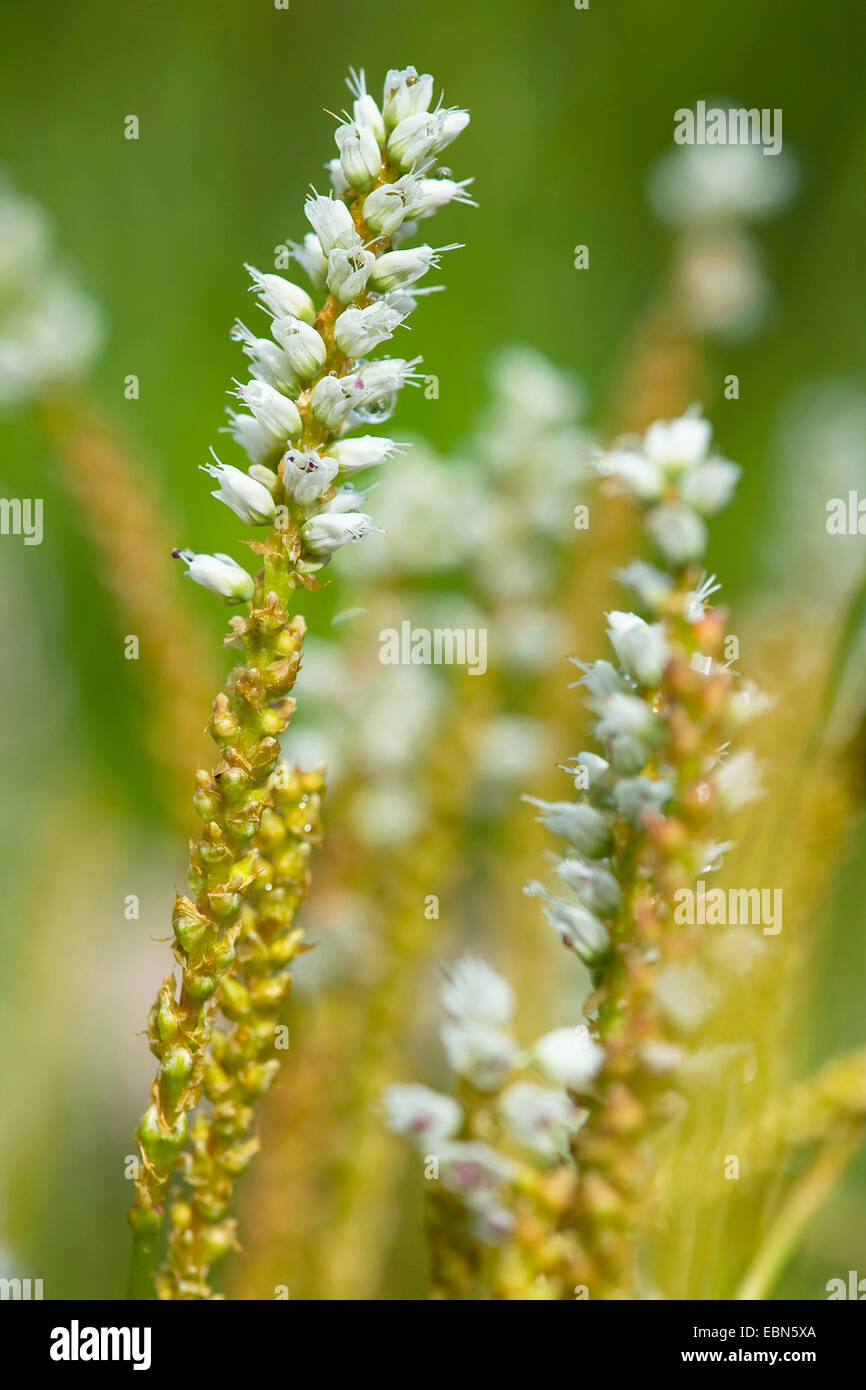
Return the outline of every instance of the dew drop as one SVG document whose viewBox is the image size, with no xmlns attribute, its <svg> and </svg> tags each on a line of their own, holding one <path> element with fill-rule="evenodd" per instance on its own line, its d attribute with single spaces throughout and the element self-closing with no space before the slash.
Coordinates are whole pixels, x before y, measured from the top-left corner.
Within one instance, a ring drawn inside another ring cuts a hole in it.
<svg viewBox="0 0 866 1390">
<path fill-rule="evenodd" d="M 355 414 L 359 420 L 369 423 L 383 423 L 390 419 L 394 412 L 397 401 L 397 392 L 392 392 L 365 405 L 359 405 L 355 410 Z"/>
</svg>

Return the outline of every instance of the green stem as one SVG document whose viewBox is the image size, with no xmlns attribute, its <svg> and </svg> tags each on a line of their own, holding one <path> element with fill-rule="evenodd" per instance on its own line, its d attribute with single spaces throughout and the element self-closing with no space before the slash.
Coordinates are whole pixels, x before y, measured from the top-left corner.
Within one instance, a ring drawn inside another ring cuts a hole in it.
<svg viewBox="0 0 866 1390">
<path fill-rule="evenodd" d="M 155 1300 L 155 1291 L 153 1273 L 157 1251 L 157 1238 L 134 1233 L 133 1238 L 126 1295 L 127 1300 Z"/>
<path fill-rule="evenodd" d="M 816 1212 L 835 1186 L 862 1139 L 863 1127 L 859 1125 L 836 1142 L 823 1149 L 784 1201 L 759 1252 L 734 1294 L 734 1301 L 764 1300 L 772 1288 Z"/>
</svg>

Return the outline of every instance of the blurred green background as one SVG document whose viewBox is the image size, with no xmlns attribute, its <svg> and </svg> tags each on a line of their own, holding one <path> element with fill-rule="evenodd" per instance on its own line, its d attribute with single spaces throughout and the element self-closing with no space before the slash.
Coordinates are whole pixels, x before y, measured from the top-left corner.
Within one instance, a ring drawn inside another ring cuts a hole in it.
<svg viewBox="0 0 866 1390">
<path fill-rule="evenodd" d="M 827 576 L 802 569 L 801 532 L 823 529 L 825 492 L 793 514 L 782 424 L 799 392 L 828 377 L 865 390 L 866 98 L 862 81 L 863 6 L 855 4 L 737 0 L 715 7 L 627 0 L 578 12 L 568 0 L 466 0 L 434 6 L 293 1 L 286 12 L 263 0 L 42 6 L 8 0 L 3 10 L 7 57 L 0 125 L 2 160 L 17 186 L 49 210 L 63 256 L 104 310 L 108 339 L 92 375 L 93 396 L 160 480 L 177 520 L 177 544 L 237 552 L 235 518 L 212 503 L 197 469 L 222 422 L 226 388 L 241 366 L 227 329 L 247 307 L 244 260 L 270 269 L 275 245 L 307 230 L 300 208 L 307 185 L 328 186 L 321 165 L 334 154 L 330 109 L 347 105 L 346 68 L 365 66 L 374 93 L 387 67 L 411 63 L 434 74 L 450 102 L 470 107 L 473 123 L 453 151 L 455 177 L 474 175 L 479 210 L 451 209 L 438 217 L 434 240 L 467 242 L 446 264 L 447 293 L 426 301 L 416 317 L 417 349 L 441 384 L 437 402 L 406 391 L 394 427 L 424 433 L 444 450 L 464 433 L 481 400 L 486 359 L 502 341 L 524 340 L 584 375 L 595 410 L 603 411 L 622 348 L 664 265 L 671 236 L 646 207 L 646 169 L 671 143 L 674 110 L 710 93 L 784 111 L 784 139 L 799 161 L 802 190 L 791 208 L 756 232 L 779 303 L 766 329 L 749 343 L 710 348 L 708 409 L 724 451 L 745 466 L 738 502 L 718 523 L 711 560 L 735 605 L 786 579 L 819 590 Z M 3 923 L 0 950 L 3 1067 L 9 1086 L 3 1121 L 0 1233 L 10 1271 L 44 1277 L 47 1296 L 117 1297 L 126 1253 L 122 1162 L 151 1071 L 145 1043 L 135 1035 L 166 957 L 154 936 L 183 857 L 160 808 L 158 777 L 141 738 L 140 696 L 79 522 L 52 478 L 50 452 L 27 416 L 11 414 L 1 421 L 0 492 L 45 498 L 45 542 L 38 548 L 2 540 Z M 861 1040 L 866 923 L 854 867 L 838 886 L 833 947 L 807 1028 L 815 1054 Z M 828 1220 L 788 1278 L 792 1297 L 817 1297 L 842 1260 L 866 1260 L 846 1212 Z M 225 614 L 203 591 L 184 595 L 216 648 Z M 70 924 L 38 960 L 39 925 L 66 909 Z M 803 466 L 819 479 L 825 463 L 820 429 Z M 142 895 L 142 921 L 124 921 L 123 897 Z M 590 270 L 572 269 L 574 244 L 590 246 Z M 740 375 L 740 401 L 723 400 L 726 373 Z M 140 377 L 140 400 L 123 399 L 126 374 Z M 122 138 L 126 115 L 140 117 L 140 140 Z M 94 1073 L 93 1040 L 106 1052 Z"/>
</svg>

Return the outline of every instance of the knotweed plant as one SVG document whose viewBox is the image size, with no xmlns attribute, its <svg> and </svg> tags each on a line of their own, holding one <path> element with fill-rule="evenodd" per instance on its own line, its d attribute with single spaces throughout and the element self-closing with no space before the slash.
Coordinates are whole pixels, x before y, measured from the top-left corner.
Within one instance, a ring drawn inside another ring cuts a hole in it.
<svg viewBox="0 0 866 1390">
<path fill-rule="evenodd" d="M 637 560 L 619 574 L 639 611 L 610 611 L 607 630 L 615 659 L 579 665 L 594 723 L 596 747 L 577 752 L 563 768 L 579 792 L 576 800 L 544 801 L 529 796 L 545 826 L 566 846 L 552 862 L 560 886 L 556 892 L 534 881 L 526 891 L 543 899 L 545 914 L 564 944 L 576 953 L 589 972 L 592 986 L 578 1030 L 556 1030 L 546 1045 L 579 1060 L 580 1075 L 562 1076 L 566 1100 L 582 1108 L 582 1124 L 571 1123 L 568 1191 L 560 1219 L 549 1219 L 543 1256 L 533 1266 L 524 1244 L 533 1223 L 500 1221 L 495 1239 L 517 1244 L 522 1287 L 539 1297 L 569 1297 L 576 1281 L 595 1298 L 631 1297 L 639 1290 L 634 1238 L 647 1219 L 652 1193 L 651 1142 L 670 1113 L 672 1078 L 687 1059 L 689 1029 L 702 1006 L 695 968 L 699 932 L 676 918 L 678 895 L 718 867 L 731 842 L 722 839 L 728 817 L 758 794 L 758 769 L 749 751 L 729 752 L 730 739 L 761 703 L 760 695 L 724 661 L 725 614 L 708 603 L 719 586 L 702 570 L 708 518 L 728 502 L 740 470 L 710 451 L 711 425 L 692 411 L 682 418 L 653 424 L 643 440 L 625 440 L 600 459 L 599 468 L 635 504 L 653 549 L 652 562 Z M 446 1049 L 455 1071 L 477 1091 L 500 1090 L 513 1076 L 518 1052 L 505 1044 L 497 1021 L 473 1007 L 445 1032 Z M 444 1232 L 451 1259 L 439 1262 L 445 1296 L 514 1296 L 509 1263 L 500 1252 L 493 1282 L 483 1280 L 491 1263 L 466 1251 L 495 1233 L 452 1213 Z M 470 1210 L 503 1184 L 482 1163 L 464 1171 L 463 1205 Z M 426 1126 L 407 1111 L 405 1091 L 387 1096 L 392 1127 L 410 1134 Z M 482 1106 L 482 1129 L 496 1135 Z"/>
<path fill-rule="evenodd" d="M 335 131 L 339 157 L 331 162 L 332 193 L 311 193 L 304 210 L 313 231 L 292 250 L 321 299 L 279 275 L 251 269 L 252 291 L 269 321 L 267 336 L 239 322 L 233 333 L 250 362 L 250 379 L 235 389 L 244 411 L 230 413 L 229 431 L 251 459 L 248 471 L 216 458 L 202 466 L 218 485 L 212 494 L 263 537 L 247 543 L 262 563 L 255 576 L 230 555 L 176 551 L 191 578 L 244 612 L 232 618 L 227 643 L 242 655 L 214 702 L 208 729 L 220 753 L 214 767 L 198 771 L 195 807 L 204 825 L 190 852 L 187 894 L 177 897 L 172 920 L 180 979 L 166 978 L 150 1016 L 147 1035 L 159 1065 L 151 1100 L 137 1131 L 140 1163 L 130 1221 L 135 1236 L 130 1291 L 134 1297 L 152 1297 L 154 1264 L 172 1177 L 177 1172 L 183 1184 L 172 1205 L 168 1263 L 155 1280 L 161 1298 L 208 1298 L 210 1268 L 235 1242 L 235 1220 L 229 1215 L 233 1184 L 258 1149 L 253 1109 L 279 1069 L 281 1036 L 278 1018 L 291 984 L 291 962 L 304 943 L 294 915 L 308 885 L 310 853 L 319 836 L 322 772 L 301 773 L 282 762 L 279 740 L 290 722 L 305 625 L 291 607 L 296 590 L 318 588 L 317 575 L 338 549 L 374 529 L 354 480 L 360 472 L 389 458 L 398 447 L 387 437 L 353 432 L 390 415 L 401 386 L 416 380 L 419 358 L 370 358 L 416 306 L 416 286 L 446 248 L 404 246 L 416 224 L 450 201 L 465 199 L 465 187 L 449 177 L 434 177 L 436 156 L 467 126 L 467 112 L 433 104 L 433 78 L 409 68 L 387 73 L 381 109 L 366 91 L 363 74 L 352 74 L 353 112 Z M 189 1124 L 203 1094 L 211 1105 Z M 214 1031 L 218 1008 L 228 1026 Z"/>
<path fill-rule="evenodd" d="M 402 467 L 386 472 L 376 490 L 376 513 L 385 530 L 347 556 L 338 581 L 348 603 L 362 584 L 366 614 L 350 613 L 328 642 L 316 637 L 305 651 L 304 679 L 307 696 L 287 738 L 302 762 L 321 755 L 328 766 L 331 826 L 306 918 L 322 942 L 297 984 L 310 997 L 314 1033 L 295 1009 L 292 1077 L 269 1102 L 279 1137 L 256 1173 L 252 1205 L 267 1206 L 268 1222 L 255 1249 L 246 1240 L 242 1287 L 250 1296 L 273 1285 L 273 1229 L 280 1230 L 280 1279 L 299 1297 L 373 1297 L 379 1286 L 389 1238 L 399 1223 L 397 1178 L 374 1105 L 385 1084 L 399 1076 L 406 1049 L 417 1035 L 429 964 L 449 937 L 480 929 L 477 901 L 495 902 L 496 937 L 545 968 L 553 952 L 527 951 L 506 909 L 523 879 L 518 858 L 501 853 L 499 838 L 513 820 L 516 838 L 526 842 L 525 816 L 516 792 L 557 744 L 541 720 L 530 718 L 526 709 L 551 662 L 560 669 L 568 644 L 556 614 L 556 589 L 573 529 L 575 482 L 589 441 L 577 415 L 583 396 L 573 375 L 528 347 L 515 345 L 497 353 L 491 368 L 491 393 L 473 430 L 446 459 L 422 439 Z M 412 629 L 486 633 L 486 670 L 469 674 L 465 665 L 383 665 L 381 633 L 398 630 L 407 618 Z M 315 1143 L 293 1121 L 312 1068 L 321 1068 Z M 472 892 L 464 881 L 466 847 L 472 844 Z M 540 494 L 535 479 L 543 466 L 548 487 Z M 437 911 L 419 909 L 435 892 Z M 330 1046 L 321 1045 L 324 1026 L 332 1036 Z"/>
</svg>

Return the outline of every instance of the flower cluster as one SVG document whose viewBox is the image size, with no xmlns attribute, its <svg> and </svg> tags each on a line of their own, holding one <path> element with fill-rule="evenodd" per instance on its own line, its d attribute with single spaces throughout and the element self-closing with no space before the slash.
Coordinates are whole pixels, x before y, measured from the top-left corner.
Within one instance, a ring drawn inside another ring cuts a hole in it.
<svg viewBox="0 0 866 1390">
<path fill-rule="evenodd" d="M 371 517 L 362 510 L 365 494 L 354 485 L 358 474 L 391 458 L 401 447 L 389 438 L 370 434 L 345 436 L 368 423 L 383 423 L 393 411 L 400 388 L 418 383 L 420 358 L 370 357 L 409 317 L 423 291 L 417 284 L 452 246 L 404 248 L 419 224 L 451 201 L 469 202 L 466 185 L 436 174 L 436 158 L 469 123 L 468 112 L 439 105 L 432 111 L 433 79 L 411 68 L 387 74 L 381 110 L 366 89 L 363 73 L 350 75 L 354 114 L 334 134 L 340 155 L 329 163 L 333 192 L 309 196 L 304 212 L 313 230 L 290 251 L 317 290 L 327 288 L 326 302 L 318 311 L 309 292 L 282 276 L 248 267 L 257 304 L 269 320 L 269 336 L 262 336 L 239 320 L 232 332 L 250 362 L 250 380 L 237 385 L 235 395 L 245 410 L 230 410 L 228 431 L 247 453 L 252 466 L 246 471 L 216 459 L 202 466 L 219 484 L 213 494 L 249 526 L 270 526 L 293 538 L 297 570 L 307 575 L 324 566 L 338 549 L 375 529 Z M 176 553 L 187 563 L 189 576 L 233 604 L 252 598 L 253 579 L 227 555 L 199 555 L 185 549 Z"/>
<path fill-rule="evenodd" d="M 735 465 L 710 453 L 711 426 L 692 410 L 680 419 L 653 424 L 643 440 L 622 440 L 599 460 L 599 473 L 626 493 L 640 514 L 654 551 L 653 562 L 638 560 L 620 574 L 640 610 L 607 613 L 611 658 L 580 664 L 596 741 L 564 765 L 578 797 L 549 802 L 527 796 L 545 826 L 565 845 L 553 860 L 559 887 L 528 883 L 558 936 L 584 963 L 593 986 L 578 1029 L 557 1029 L 521 1055 L 508 1030 L 514 1003 L 508 986 L 476 962 L 462 964 L 443 994 L 449 1017 L 442 1034 L 449 1060 L 461 1079 L 463 1108 L 416 1088 L 391 1090 L 388 1100 L 391 1127 L 416 1138 L 426 1153 L 451 1155 L 453 1145 L 486 1143 L 494 1155 L 470 1155 L 460 1200 L 475 1218 L 469 1230 L 439 1197 L 440 1218 L 431 1221 L 438 1282 L 447 1297 L 483 1286 L 491 1296 L 570 1297 L 576 1279 L 595 1297 L 631 1297 L 638 1290 L 634 1242 L 653 1196 L 649 1153 L 657 1115 L 671 1114 L 663 1096 L 690 1061 L 690 1035 L 714 1007 L 713 990 L 702 969 L 699 933 L 673 915 L 677 892 L 718 867 L 732 842 L 719 838 L 728 818 L 759 793 L 759 768 L 748 750 L 728 754 L 729 740 L 766 700 L 725 661 L 725 615 L 708 602 L 719 586 L 700 569 L 708 535 L 704 520 L 728 500 L 739 472 Z M 512 1146 L 520 1143 L 553 1161 L 561 1205 L 541 1198 L 520 1164 Z M 515 1076 L 515 1066 L 537 1065 L 561 1088 L 558 1101 Z M 494 1274 L 471 1253 L 496 1231 L 503 1248 Z M 522 1197 L 532 1190 L 544 1239 L 528 1242 Z M 445 1195 L 454 1188 L 446 1165 Z"/>
<path fill-rule="evenodd" d="M 554 894 L 537 882 L 526 889 L 544 898 L 544 912 L 560 937 L 587 964 L 595 987 L 589 1006 L 603 1052 L 586 1123 L 571 1144 L 581 1179 L 572 1220 L 593 1266 L 590 1281 L 599 1296 L 617 1296 L 634 1290 L 634 1253 L 630 1234 L 649 1192 L 649 1173 L 633 1142 L 648 1131 L 656 1088 L 687 1058 L 688 1031 L 712 1008 L 711 991 L 703 991 L 695 929 L 676 925 L 673 913 L 676 893 L 718 867 L 732 842 L 717 838 L 720 824 L 759 794 L 759 768 L 748 750 L 728 755 L 728 740 L 766 701 L 724 661 L 725 615 L 707 602 L 718 586 L 699 569 L 707 539 L 704 519 L 728 500 L 739 472 L 731 462 L 710 455 L 711 426 L 695 412 L 651 426 L 642 443 L 619 444 L 600 460 L 601 473 L 617 480 L 641 513 L 656 563 L 635 562 L 620 574 L 642 612 L 610 612 L 608 634 L 614 659 L 579 665 L 596 736 L 596 748 L 579 752 L 565 768 L 579 793 L 577 800 L 542 802 L 530 797 L 545 825 L 567 845 L 554 867 L 567 892 Z M 696 1019 L 695 992 L 706 994 Z"/>
<path fill-rule="evenodd" d="M 535 1224 L 546 1230 L 570 1189 L 569 1177 L 562 1184 L 562 1166 L 569 1167 L 568 1143 L 584 1117 L 575 1097 L 591 1088 L 604 1054 L 585 1026 L 556 1028 L 522 1051 L 511 1029 L 516 1002 L 510 985 L 480 957 L 468 956 L 456 961 L 441 991 L 446 1016 L 440 1032 L 449 1063 L 456 1076 L 462 1102 L 422 1085 L 391 1085 L 383 1097 L 387 1128 L 413 1142 L 422 1158 L 427 1176 L 437 1184 L 434 1257 L 439 1272 L 433 1276 L 443 1287 L 452 1285 L 455 1276 L 471 1285 L 478 1272 L 473 1266 L 462 1268 L 461 1248 L 505 1246 L 516 1230 Z M 497 1287 L 513 1281 L 523 1294 L 538 1270 L 531 1249 L 519 1269 L 508 1260 L 493 1280 Z M 567 1243 L 555 1255 L 565 1281 L 579 1272 L 569 1265 L 570 1248 Z"/>
<path fill-rule="evenodd" d="M 230 604 L 247 604 L 247 615 L 233 617 L 228 642 L 244 655 L 214 704 L 209 730 L 222 755 L 215 768 L 198 772 L 195 804 L 205 828 L 191 846 L 187 895 L 177 898 L 173 920 L 181 986 L 167 978 L 150 1017 L 149 1040 L 160 1065 L 150 1105 L 137 1131 L 141 1162 L 130 1220 L 135 1237 L 130 1288 L 136 1297 L 152 1295 L 154 1260 L 171 1176 L 181 1165 L 187 1188 L 171 1208 L 170 1265 L 156 1279 L 160 1298 L 208 1298 L 210 1266 L 234 1243 L 234 1221 L 228 1214 L 234 1178 L 248 1166 L 259 1144 L 253 1128 L 255 1100 L 268 1088 L 278 1067 L 277 1020 L 291 983 L 290 966 L 304 939 L 293 918 L 309 882 L 308 859 L 317 837 L 321 773 L 299 775 L 280 760 L 280 741 L 295 707 L 290 695 L 300 666 L 305 624 L 289 610 L 297 587 L 317 588 L 316 573 L 340 547 L 374 528 L 354 483 L 357 474 L 388 459 L 397 447 L 389 438 L 348 432 L 390 415 L 399 387 L 415 379 L 418 359 L 368 357 L 415 308 L 409 289 L 440 256 L 428 246 L 397 253 L 391 237 L 399 230 L 407 236 L 406 208 L 424 218 L 449 199 L 465 199 L 465 188 L 457 183 L 440 195 L 430 189 L 436 156 L 468 123 L 467 113 L 431 107 L 433 79 L 410 68 L 388 73 L 381 112 L 354 74 L 354 118 L 337 128 L 338 162 L 332 169 L 334 194 L 310 196 L 304 209 L 313 231 L 294 252 L 317 288 L 324 282 L 328 292 L 318 312 L 308 292 L 279 275 L 251 270 L 253 292 L 270 321 L 270 337 L 258 336 L 239 322 L 234 332 L 251 364 L 251 378 L 236 389 L 248 412 L 230 412 L 229 430 L 249 454 L 248 471 L 214 459 L 203 467 L 218 484 L 213 494 L 247 526 L 268 529 L 250 548 L 264 560 L 256 577 L 226 554 L 205 555 L 178 549 L 191 577 Z M 190 1153 L 188 1118 L 205 1090 L 213 1109 L 195 1120 Z M 217 1007 L 231 1027 L 214 1034 Z"/>
</svg>

